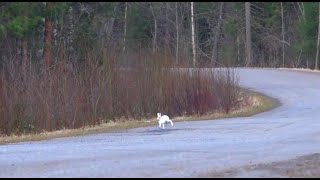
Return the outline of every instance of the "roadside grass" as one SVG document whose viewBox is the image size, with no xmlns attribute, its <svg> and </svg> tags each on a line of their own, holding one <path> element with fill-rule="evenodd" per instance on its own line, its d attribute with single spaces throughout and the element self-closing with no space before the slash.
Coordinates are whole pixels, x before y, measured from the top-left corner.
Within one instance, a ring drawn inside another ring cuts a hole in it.
<svg viewBox="0 0 320 180">
<path fill-rule="evenodd" d="M 184 121 L 196 121 L 203 120 L 222 119 L 240 117 L 247 117 L 262 113 L 273 109 L 280 106 L 281 105 L 279 101 L 273 98 L 267 96 L 261 93 L 251 90 L 242 88 L 240 93 L 241 93 L 240 97 L 245 99 L 250 102 L 249 103 L 241 106 L 235 109 L 234 109 L 227 114 L 221 112 L 209 113 L 206 115 L 198 116 L 178 117 L 175 120 L 175 122 Z"/>
<path fill-rule="evenodd" d="M 43 132 L 35 134 L 30 134 L 18 135 L 12 134 L 8 136 L 0 136 L 0 144 L 5 144 L 21 142 L 47 140 L 57 138 L 77 136 L 81 136 L 85 135 L 102 133 L 119 132 L 134 128 L 143 127 L 158 126 L 157 120 L 155 114 L 155 118 L 149 119 L 117 119 L 117 120 L 95 126 L 87 126 L 82 128 L 74 129 L 66 129 L 55 131 L 47 132 Z M 228 114 L 220 112 L 213 112 L 202 115 L 185 116 L 177 117 L 173 118 L 173 122 L 193 121 L 206 120 L 220 119 L 225 118 L 242 117 L 246 117 L 261 113 L 272 109 L 277 107 L 281 104 L 276 100 L 254 91 L 242 88 L 240 93 L 240 98 L 242 98 L 242 102 L 247 102 L 242 104 L 241 104 L 236 108 L 231 110 Z"/>
<path fill-rule="evenodd" d="M 315 69 L 303 68 L 277 68 L 283 70 L 298 71 L 306 72 L 319 73 L 320 71 L 320 70 Z"/>
</svg>

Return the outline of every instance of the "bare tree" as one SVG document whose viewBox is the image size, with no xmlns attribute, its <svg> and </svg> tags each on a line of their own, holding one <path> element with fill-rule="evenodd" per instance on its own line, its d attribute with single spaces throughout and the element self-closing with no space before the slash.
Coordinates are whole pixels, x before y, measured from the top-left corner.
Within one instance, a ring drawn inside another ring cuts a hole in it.
<svg viewBox="0 0 320 180">
<path fill-rule="evenodd" d="M 69 50 L 71 52 L 73 52 L 74 47 L 73 46 L 73 37 L 75 25 L 74 18 L 73 16 L 74 10 L 72 6 L 70 6 L 67 14 L 67 20 L 66 24 L 67 24 L 66 30 L 67 28 L 67 32 L 66 35 L 67 33 L 65 40 L 68 47 L 70 47 Z"/>
<path fill-rule="evenodd" d="M 127 11 L 128 5 L 126 1 L 125 4 L 125 15 L 124 19 L 125 17 L 124 22 L 124 33 L 123 44 L 124 42 L 123 48 L 123 52 L 125 52 L 126 48 L 126 43 L 127 29 Z"/>
<path fill-rule="evenodd" d="M 23 37 L 22 40 L 22 71 L 24 76 L 26 76 L 26 72 L 28 63 L 29 63 L 28 52 L 28 42 L 26 37 Z M 24 11 L 23 14 L 25 18 L 27 18 L 26 15 L 27 17 L 26 11 Z"/>
<path fill-rule="evenodd" d="M 213 47 L 212 52 L 211 63 L 214 64 L 214 62 L 217 62 L 218 56 L 218 51 L 217 53 L 218 48 L 218 44 L 220 35 L 221 28 L 223 15 L 224 2 L 220 2 L 219 17 L 216 30 L 215 33 L 213 41 Z"/>
<path fill-rule="evenodd" d="M 195 38 L 195 30 L 194 15 L 194 5 L 192 1 L 191 3 L 191 19 L 192 35 L 192 44 L 193 60 L 193 67 L 197 66 L 196 65 L 196 53 Z"/>
<path fill-rule="evenodd" d="M 317 45 L 317 49 L 315 63 L 315 69 L 318 69 L 318 63 L 319 55 L 319 51 L 320 37 L 320 2 L 319 4 L 319 20 L 318 24 L 319 22 L 318 27 L 318 34 Z"/>
<path fill-rule="evenodd" d="M 251 20 L 250 7 L 250 2 L 245 2 L 245 11 L 246 27 L 246 66 L 249 66 L 251 64 L 252 60 L 252 55 L 251 42 L 252 44 L 251 39 L 251 22 L 250 18 Z"/>
<path fill-rule="evenodd" d="M 166 18 L 165 25 L 165 46 L 164 48 L 165 56 L 166 61 L 168 56 L 169 40 L 170 42 L 169 37 L 169 2 L 166 2 L 165 5 L 166 5 L 165 12 L 165 20 Z"/>
<path fill-rule="evenodd" d="M 282 65 L 284 68 L 285 61 L 285 57 L 284 42 L 285 42 L 284 39 L 284 15 L 283 8 L 283 4 L 281 1 L 281 10 L 282 24 L 282 64 L 284 65 Z"/>
<path fill-rule="evenodd" d="M 240 36 L 238 32 L 237 35 L 236 39 L 237 47 L 237 61 L 239 64 L 241 60 L 240 57 Z"/>
<path fill-rule="evenodd" d="M 303 20 L 305 20 L 305 9 L 304 9 L 304 5 L 303 2 L 301 2 L 299 3 L 298 1 L 297 4 L 302 15 Z M 300 4 L 301 3 L 301 4 Z"/>
<path fill-rule="evenodd" d="M 152 45 L 153 43 L 153 49 L 152 47 L 153 51 L 154 54 L 157 48 L 157 18 L 155 14 L 154 8 L 153 7 L 151 2 L 150 4 L 150 8 L 153 16 L 154 22 L 154 30 L 153 41 Z"/>
<path fill-rule="evenodd" d="M 28 43 L 26 39 L 24 38 L 22 41 L 22 71 L 24 75 L 25 76 L 26 76 L 27 66 L 29 62 L 28 53 Z"/>
<path fill-rule="evenodd" d="M 53 26 L 53 22 L 50 16 L 51 15 L 48 15 L 45 20 L 45 30 L 44 39 L 45 43 L 44 50 L 44 58 L 45 64 L 48 68 L 50 66 L 51 60 L 51 50 L 52 40 Z M 53 2 L 47 2 L 47 9 L 49 12 L 51 11 L 53 6 Z"/>
<path fill-rule="evenodd" d="M 178 10 L 178 2 L 175 2 L 175 9 L 176 25 L 176 64 L 178 64 L 179 50 L 179 25 Z"/>
</svg>

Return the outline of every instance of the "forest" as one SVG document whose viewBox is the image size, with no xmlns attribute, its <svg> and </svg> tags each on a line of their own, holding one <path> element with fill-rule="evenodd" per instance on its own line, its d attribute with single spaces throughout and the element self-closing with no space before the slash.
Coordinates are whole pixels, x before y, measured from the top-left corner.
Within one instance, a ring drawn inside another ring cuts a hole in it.
<svg viewBox="0 0 320 180">
<path fill-rule="evenodd" d="M 0 134 L 39 132 L 43 130 L 51 131 L 64 128 L 77 128 L 112 120 L 122 117 L 130 118 L 153 117 L 158 111 L 167 112 L 173 116 L 201 114 L 214 110 L 222 110 L 227 113 L 237 105 L 238 92 L 237 77 L 230 71 L 224 74 L 211 71 L 205 77 L 203 68 L 236 67 L 281 67 L 318 69 L 320 31 L 320 3 L 316 2 L 0 2 Z M 173 71 L 169 68 L 194 68 L 194 71 Z"/>
</svg>

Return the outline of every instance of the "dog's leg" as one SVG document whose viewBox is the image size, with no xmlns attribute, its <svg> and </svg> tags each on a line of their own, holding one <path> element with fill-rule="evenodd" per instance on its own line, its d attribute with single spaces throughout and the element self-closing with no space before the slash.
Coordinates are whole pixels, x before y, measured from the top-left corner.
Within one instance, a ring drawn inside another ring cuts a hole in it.
<svg viewBox="0 0 320 180">
<path fill-rule="evenodd" d="M 170 122 L 173 127 L 173 123 L 171 119 Z"/>
</svg>

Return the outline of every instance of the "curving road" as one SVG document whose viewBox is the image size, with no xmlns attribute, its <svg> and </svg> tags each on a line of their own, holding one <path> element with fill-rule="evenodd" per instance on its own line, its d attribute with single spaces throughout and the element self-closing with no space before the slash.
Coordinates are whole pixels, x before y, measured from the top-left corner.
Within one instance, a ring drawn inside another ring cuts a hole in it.
<svg viewBox="0 0 320 180">
<path fill-rule="evenodd" d="M 175 123 L 175 126 L 162 130 L 158 129 L 156 122 L 154 127 L 132 129 L 122 133 L 110 133 L 77 137 L 71 137 L 35 142 L 26 142 L 0 146 L 0 177 L 196 177 L 211 172 L 248 165 L 252 163 L 268 163 L 274 161 L 288 160 L 300 156 L 315 153 L 320 153 L 320 73 L 299 72 L 286 70 L 266 69 L 251 69 L 241 68 L 236 70 L 240 77 L 240 85 L 276 98 L 282 105 L 268 112 L 245 118 L 235 118 L 229 119 Z"/>
</svg>

